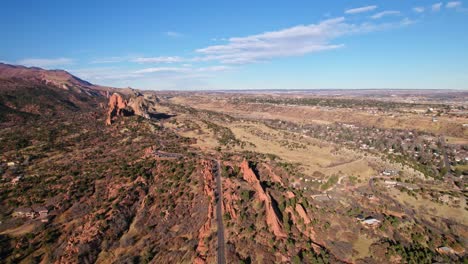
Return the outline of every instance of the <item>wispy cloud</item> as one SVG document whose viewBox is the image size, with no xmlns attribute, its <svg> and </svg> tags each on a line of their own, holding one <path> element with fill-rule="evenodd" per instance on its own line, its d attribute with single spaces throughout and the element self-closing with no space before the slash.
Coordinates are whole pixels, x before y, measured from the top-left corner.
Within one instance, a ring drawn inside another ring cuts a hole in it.
<svg viewBox="0 0 468 264">
<path fill-rule="evenodd" d="M 142 57 L 136 58 L 132 60 L 133 62 L 142 63 L 171 63 L 182 62 L 184 59 L 180 57 L 176 56 L 171 56 L 163 57 L 165 56 L 162 56 L 158 57 Z"/>
<path fill-rule="evenodd" d="M 414 6 L 413 11 L 418 13 L 422 13 L 426 10 L 425 9 L 424 7 L 415 7 Z"/>
<path fill-rule="evenodd" d="M 133 79 L 141 77 L 141 75 L 132 72 L 127 70 L 128 69 L 123 69 L 115 67 L 94 67 L 90 68 L 74 69 L 68 70 L 73 74 L 79 77 L 93 82 L 95 81 L 99 82 L 103 80 L 122 80 Z"/>
<path fill-rule="evenodd" d="M 384 12 L 380 12 L 370 17 L 373 19 L 379 19 L 385 16 L 395 15 L 399 15 L 402 13 L 399 11 L 382 11 Z"/>
<path fill-rule="evenodd" d="M 440 3 L 436 3 L 431 6 L 432 10 L 433 11 L 435 12 L 440 11 L 441 8 L 443 4 L 442 2 L 438 2 Z"/>
<path fill-rule="evenodd" d="M 345 10 L 345 13 L 348 14 L 356 14 L 366 12 L 372 11 L 378 8 L 377 7 L 376 5 L 370 5 L 372 6 L 367 6 L 356 8 L 349 9 Z"/>
<path fill-rule="evenodd" d="M 448 2 L 446 5 L 446 8 L 456 8 L 461 6 L 462 4 L 462 2 L 460 1 L 450 1 L 452 2 Z"/>
<path fill-rule="evenodd" d="M 183 72 L 188 70 L 190 68 L 180 67 L 153 67 L 151 68 L 147 68 L 135 71 L 134 73 L 137 74 L 151 73 L 162 72 Z"/>
<path fill-rule="evenodd" d="M 28 58 L 17 61 L 17 64 L 29 66 L 44 67 L 48 67 L 61 66 L 73 64 L 74 60 L 70 58 L 66 58 L 62 57 L 63 58 Z"/>
<path fill-rule="evenodd" d="M 183 35 L 182 33 L 174 31 L 167 31 L 166 33 L 165 31 L 165 35 L 169 37 L 175 38 L 182 37 Z"/>
<path fill-rule="evenodd" d="M 195 68 L 190 66 L 174 67 L 157 67 L 147 68 L 139 70 L 132 72 L 135 74 L 159 73 L 197 73 L 216 72 L 220 72 L 232 69 L 232 67 L 224 65 L 218 65 L 214 66 L 202 67 L 197 67 Z"/>
<path fill-rule="evenodd" d="M 367 22 L 360 24 L 354 24 L 346 23 L 344 17 L 332 19 L 326 20 L 317 24 L 301 25 L 276 31 L 269 32 L 245 37 L 230 38 L 227 44 L 221 45 L 215 45 L 196 50 L 200 54 L 205 55 L 194 59 L 201 61 L 217 60 L 226 64 L 237 64 L 258 62 L 281 57 L 299 56 L 311 53 L 342 48 L 344 44 L 332 42 L 338 38 L 347 35 L 365 33 L 383 29 L 394 26 L 406 25 L 401 22 L 397 23 L 375 24 Z"/>
<path fill-rule="evenodd" d="M 400 23 L 402 26 L 406 26 L 416 23 L 417 21 L 407 18 L 405 18 L 401 20 Z"/>
<path fill-rule="evenodd" d="M 90 62 L 92 64 L 101 64 L 116 63 L 126 61 L 128 60 L 128 57 L 123 57 L 115 56 L 113 57 L 101 58 L 95 59 Z"/>
</svg>

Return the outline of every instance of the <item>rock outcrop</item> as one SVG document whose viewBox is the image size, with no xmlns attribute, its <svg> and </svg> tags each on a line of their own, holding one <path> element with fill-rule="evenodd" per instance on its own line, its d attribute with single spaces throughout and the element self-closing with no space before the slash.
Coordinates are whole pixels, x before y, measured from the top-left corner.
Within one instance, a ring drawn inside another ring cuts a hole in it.
<svg viewBox="0 0 468 264">
<path fill-rule="evenodd" d="M 304 207 L 300 204 L 298 202 L 295 207 L 296 212 L 297 212 L 302 219 L 304 223 L 304 224 L 308 225 L 307 224 L 311 223 L 311 221 L 309 217 L 305 211 Z"/>
<path fill-rule="evenodd" d="M 107 118 L 106 119 L 106 124 L 109 125 L 113 123 L 118 116 L 122 116 L 137 115 L 149 119 L 151 118 L 151 113 L 154 113 L 156 110 L 156 106 L 157 98 L 151 95 L 147 96 L 135 91 L 134 90 L 127 101 L 121 94 L 115 93 L 109 98 Z"/>
<path fill-rule="evenodd" d="M 206 161 L 203 163 L 204 169 L 203 167 L 204 189 L 204 194 L 209 198 L 207 218 L 204 225 L 200 228 L 198 237 L 199 241 L 196 251 L 197 251 L 197 256 L 194 260 L 194 263 L 201 264 L 206 263 L 208 250 L 208 246 L 205 241 L 210 235 L 212 224 L 214 217 L 214 207 L 215 197 L 214 188 L 215 184 L 214 180 L 214 176 L 211 169 L 213 168 L 211 161 Z"/>
<path fill-rule="evenodd" d="M 282 186 L 284 186 L 283 181 L 282 183 L 281 177 L 276 174 L 271 167 L 272 166 L 270 166 L 266 164 L 264 164 L 264 166 L 268 171 L 272 181 L 276 183 L 278 183 Z"/>
<path fill-rule="evenodd" d="M 127 107 L 127 102 L 120 94 L 116 93 L 114 93 L 109 99 L 108 107 L 108 111 L 106 121 L 106 125 L 110 125 L 115 121 L 116 117 L 120 116 L 124 116 L 131 115 L 132 111 Z"/>
<path fill-rule="evenodd" d="M 127 105 L 133 109 L 135 115 L 141 116 L 145 118 L 150 119 L 151 117 L 151 112 L 155 112 L 156 110 L 156 103 L 157 99 L 155 98 L 149 98 L 141 93 L 135 92 L 133 97 L 132 95 L 129 100 Z"/>
<path fill-rule="evenodd" d="M 248 161 L 244 160 L 240 167 L 243 174 L 243 178 L 253 187 L 259 200 L 265 203 L 264 204 L 266 212 L 266 220 L 268 227 L 273 234 L 277 237 L 281 238 L 285 238 L 287 235 L 283 230 L 280 222 L 273 207 L 272 202 L 271 196 L 267 193 L 265 191 L 261 185 L 256 175 L 250 167 Z"/>
<path fill-rule="evenodd" d="M 295 207 L 288 206 L 285 210 L 285 213 L 289 215 L 299 231 L 305 236 L 310 238 L 313 241 L 312 244 L 313 247 L 316 252 L 320 252 L 322 246 L 316 242 L 318 238 L 314 229 L 310 222 L 312 222 L 310 218 L 306 212 L 304 208 L 301 203 L 296 203 Z M 303 221 L 299 221 L 299 217 L 301 220 Z"/>
<path fill-rule="evenodd" d="M 238 212 L 239 210 L 236 205 L 240 199 L 238 193 L 237 195 L 236 187 L 237 187 L 235 183 L 230 179 L 229 178 L 225 178 L 224 180 L 223 178 L 223 192 L 222 211 L 228 213 L 232 219 L 237 220 L 238 216 Z"/>
</svg>

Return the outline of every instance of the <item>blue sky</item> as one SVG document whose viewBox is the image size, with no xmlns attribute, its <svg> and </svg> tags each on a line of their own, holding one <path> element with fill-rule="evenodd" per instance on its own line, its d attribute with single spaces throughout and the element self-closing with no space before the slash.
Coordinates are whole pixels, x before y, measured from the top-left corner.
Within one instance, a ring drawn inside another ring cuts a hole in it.
<svg viewBox="0 0 468 264">
<path fill-rule="evenodd" d="M 468 89 L 468 6 L 462 1 L 393 0 L 371 1 L 262 1 L 132 1 L 54 1 L 50 0 L 32 1 L 16 0 L 3 3 L 0 12 L 0 29 L 2 36 L 0 43 L 0 61 L 50 69 L 65 69 L 76 75 L 93 83 L 110 86 L 160 90 L 167 89 L 187 90 L 196 89 L 337 89 L 365 88 Z"/>
</svg>

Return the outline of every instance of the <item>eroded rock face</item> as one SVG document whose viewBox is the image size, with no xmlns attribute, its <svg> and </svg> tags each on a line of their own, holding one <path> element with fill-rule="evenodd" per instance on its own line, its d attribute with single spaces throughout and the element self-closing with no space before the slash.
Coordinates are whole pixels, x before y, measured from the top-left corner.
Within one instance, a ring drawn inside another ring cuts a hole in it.
<svg viewBox="0 0 468 264">
<path fill-rule="evenodd" d="M 204 189 L 204 194 L 208 197 L 209 201 L 208 208 L 207 219 L 204 225 L 200 228 L 198 237 L 199 241 L 196 251 L 197 251 L 197 256 L 194 261 L 194 263 L 206 263 L 208 250 L 209 250 L 208 245 L 204 242 L 210 235 L 212 225 L 211 224 L 214 217 L 214 203 L 215 199 L 214 186 L 215 188 L 214 176 L 212 172 L 212 161 L 205 161 L 203 164 Z"/>
<path fill-rule="evenodd" d="M 281 177 L 276 174 L 271 167 L 272 166 L 270 166 L 266 164 L 264 164 L 264 166 L 267 170 L 272 181 L 276 183 L 278 183 L 282 186 L 284 186 L 283 181 L 282 183 Z"/>
<path fill-rule="evenodd" d="M 304 236 L 309 237 L 313 241 L 312 246 L 316 252 L 319 252 L 322 247 L 319 243 L 322 243 L 322 241 L 317 241 L 318 238 L 314 229 L 311 224 L 311 220 L 304 208 L 302 204 L 297 203 L 294 208 L 290 206 L 286 207 L 285 212 L 287 214 L 291 217 L 291 219 L 298 229 Z M 301 220 L 303 221 L 299 221 L 299 217 Z"/>
<path fill-rule="evenodd" d="M 156 113 L 156 106 L 157 98 L 150 96 L 149 95 L 147 99 L 142 93 L 134 92 L 127 101 L 119 93 L 115 93 L 109 98 L 107 119 L 106 120 L 106 124 L 108 125 L 112 124 L 115 119 L 119 116 L 123 116 L 136 115 L 141 116 L 147 119 L 151 119 L 151 113 Z"/>
<path fill-rule="evenodd" d="M 268 226 L 270 230 L 276 237 L 283 238 L 287 236 L 283 230 L 280 222 L 272 205 L 271 195 L 267 194 L 261 185 L 260 182 L 255 174 L 252 169 L 251 169 L 247 160 L 244 160 L 240 167 L 243 174 L 243 178 L 254 188 L 259 199 L 264 202 L 266 213 L 266 221 Z"/>
<path fill-rule="evenodd" d="M 127 105 L 132 108 L 136 116 L 137 115 L 149 119 L 151 118 L 150 113 L 156 111 L 156 100 L 151 98 L 149 99 L 145 98 L 145 96 L 139 93 L 136 93 L 134 97 L 133 95 L 129 100 Z"/>
<path fill-rule="evenodd" d="M 108 107 L 108 111 L 106 121 L 106 125 L 110 125 L 115 121 L 116 117 L 121 116 L 131 115 L 132 111 L 131 110 L 127 108 L 127 102 L 120 94 L 116 93 L 114 93 L 109 99 Z"/>
<path fill-rule="evenodd" d="M 296 211 L 303 220 L 304 224 L 309 224 L 311 221 L 309 217 L 305 211 L 304 207 L 300 204 L 298 202 L 295 207 L 295 209 Z"/>
<path fill-rule="evenodd" d="M 236 185 L 231 179 L 227 178 L 223 180 L 223 200 L 222 204 L 223 208 L 223 212 L 225 212 L 229 213 L 230 217 L 235 220 L 237 220 L 238 216 L 238 212 L 239 210 L 236 205 L 240 199 L 236 191 Z"/>
</svg>

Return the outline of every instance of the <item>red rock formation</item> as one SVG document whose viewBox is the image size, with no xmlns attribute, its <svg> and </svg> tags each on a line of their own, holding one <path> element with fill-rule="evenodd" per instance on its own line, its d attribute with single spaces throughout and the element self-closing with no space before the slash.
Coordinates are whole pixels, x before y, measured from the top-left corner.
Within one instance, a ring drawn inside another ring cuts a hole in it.
<svg viewBox="0 0 468 264">
<path fill-rule="evenodd" d="M 295 194 L 293 192 L 289 191 L 286 192 L 286 197 L 289 199 L 291 199 L 295 197 Z"/>
<path fill-rule="evenodd" d="M 271 176 L 272 181 L 278 183 L 282 186 L 284 186 L 283 181 L 282 183 L 281 177 L 278 176 L 269 165 L 265 164 L 264 163 L 264 167 L 268 170 L 269 174 L 270 178 Z"/>
<path fill-rule="evenodd" d="M 287 236 L 283 230 L 280 222 L 273 208 L 271 198 L 269 194 L 265 192 L 260 183 L 257 177 L 250 167 L 247 160 L 244 160 L 240 166 L 241 170 L 243 173 L 243 177 L 254 189 L 259 199 L 264 202 L 266 213 L 266 220 L 268 227 L 273 233 L 277 237 L 283 238 Z"/>
<path fill-rule="evenodd" d="M 145 96 L 139 93 L 136 93 L 132 96 L 131 96 L 127 104 L 127 105 L 133 109 L 135 115 L 141 116 L 147 119 L 150 119 L 150 112 L 156 112 L 156 102 L 157 98 L 148 98 L 150 99 L 145 98 Z"/>
<path fill-rule="evenodd" d="M 295 209 L 296 211 L 303 220 L 304 224 L 309 224 L 311 221 L 307 214 L 306 214 L 305 210 L 301 204 L 297 203 Z"/>
<path fill-rule="evenodd" d="M 222 204 L 223 208 L 223 212 L 228 212 L 232 219 L 236 220 L 238 216 L 238 208 L 236 208 L 237 201 L 241 200 L 240 199 L 236 191 L 236 186 L 234 182 L 230 179 L 229 178 L 225 178 L 224 180 L 223 178 L 223 202 Z"/>
<path fill-rule="evenodd" d="M 200 228 L 199 233 L 199 242 L 196 250 L 198 255 L 195 259 L 193 263 L 201 264 L 206 262 L 207 255 L 208 249 L 208 245 L 205 244 L 205 239 L 210 236 L 211 224 L 214 217 L 214 203 L 215 199 L 214 186 L 215 188 L 214 176 L 212 173 L 212 161 L 206 161 L 203 163 L 204 169 L 203 168 L 204 186 L 204 193 L 209 199 L 207 219 L 204 225 Z"/>
<path fill-rule="evenodd" d="M 290 206 L 285 209 L 285 213 L 289 214 L 291 217 L 291 219 L 296 226 L 298 230 L 313 241 L 314 241 L 313 247 L 316 252 L 319 252 L 321 246 L 319 244 L 315 244 L 317 237 L 315 231 L 313 227 L 309 225 L 311 223 L 311 219 L 310 219 L 301 203 L 297 203 L 294 209 Z M 293 210 L 297 213 L 298 216 L 302 219 L 305 226 L 299 226 L 299 222 Z"/>
<path fill-rule="evenodd" d="M 127 105 L 127 101 L 123 99 L 121 95 L 117 93 L 115 93 L 109 98 L 108 111 L 106 121 L 106 125 L 111 125 L 117 116 L 121 116 L 125 115 L 125 113 Z"/>
<path fill-rule="evenodd" d="M 115 93 L 109 98 L 108 111 L 106 122 L 107 126 L 111 124 L 117 116 L 136 115 L 149 119 L 151 118 L 151 113 L 156 113 L 156 103 L 158 100 L 155 96 L 149 95 L 146 96 L 138 92 L 132 90 L 128 100 L 123 99 L 122 95 Z"/>
</svg>

